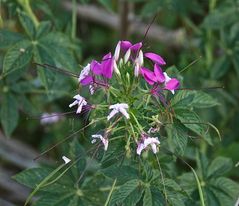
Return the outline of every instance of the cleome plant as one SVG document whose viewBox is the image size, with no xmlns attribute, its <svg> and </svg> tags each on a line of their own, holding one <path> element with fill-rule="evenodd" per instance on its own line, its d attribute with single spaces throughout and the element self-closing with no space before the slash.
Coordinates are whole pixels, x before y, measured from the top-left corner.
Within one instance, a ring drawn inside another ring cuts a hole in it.
<svg viewBox="0 0 239 206">
<path fill-rule="evenodd" d="M 212 147 L 222 139 L 219 130 L 202 115 L 222 103 L 208 93 L 223 88 L 216 82 L 213 87 L 187 88 L 183 72 L 194 65 L 197 59 L 184 68 L 179 69 L 162 56 L 146 45 L 147 30 L 144 38 L 139 43 L 123 39 L 118 42 L 112 51 L 88 62 L 79 68 L 78 63 L 81 59 L 81 48 L 85 44 L 76 38 L 76 8 L 68 18 L 61 13 L 57 17 L 51 12 L 58 1 L 38 1 L 34 4 L 28 0 L 4 1 L 3 6 L 11 15 L 16 16 L 18 26 L 11 31 L 10 27 L 0 30 L 0 43 L 2 67 L 0 76 L 1 124 L 6 137 L 27 122 L 29 128 L 23 127 L 24 136 L 30 136 L 38 145 L 38 134 L 36 127 L 41 127 L 43 135 L 47 132 L 47 142 L 54 135 L 54 144 L 48 148 L 49 144 L 42 145 L 43 152 L 33 160 L 37 161 L 48 153 L 51 161 L 41 161 L 36 168 L 29 168 L 15 175 L 13 179 L 31 189 L 31 193 L 25 201 L 25 205 L 44 206 L 187 206 L 195 205 L 208 206 L 224 206 L 235 205 L 239 195 L 239 184 L 227 177 L 234 165 L 230 158 L 212 155 Z M 33 104 L 38 105 L 41 115 L 39 123 L 29 118 L 26 122 L 22 116 L 32 114 L 37 111 Z M 36 16 L 31 6 L 38 11 Z M 0 15 L 0 24 L 5 23 Z M 69 24 L 68 19 L 73 19 Z M 69 121 L 69 116 L 74 116 Z M 206 51 L 210 52 L 211 47 Z"/>
<path fill-rule="evenodd" d="M 70 75 L 77 79 L 80 88 L 74 96 L 72 102 L 67 106 L 75 110 L 66 113 L 73 113 L 86 119 L 84 126 L 56 144 L 48 150 L 42 153 L 38 158 L 63 142 L 71 140 L 67 151 L 62 158 L 64 163 L 55 169 L 47 167 L 34 168 L 22 172 L 14 177 L 18 181 L 34 189 L 24 205 L 29 203 L 33 196 L 39 191 L 40 198 L 33 204 L 39 206 L 54 205 L 189 205 L 197 201 L 201 205 L 210 205 L 212 201 L 227 205 L 235 201 L 238 185 L 231 180 L 221 176 L 233 166 L 228 158 L 219 157 L 209 163 L 206 156 L 199 152 L 197 148 L 188 155 L 195 155 L 189 159 L 195 158 L 200 171 L 196 172 L 191 165 L 181 158 L 189 146 L 189 140 L 202 141 L 209 144 L 214 144 L 210 134 L 211 128 L 220 139 L 220 134 L 216 127 L 210 123 L 202 121 L 194 110 L 198 108 L 204 108 L 218 105 L 217 101 L 200 89 L 198 90 L 183 88 L 183 78 L 178 70 L 174 67 L 166 68 L 166 61 L 158 54 L 151 52 L 145 52 L 143 42 L 133 44 L 129 41 L 124 40 L 118 42 L 114 52 L 104 55 L 101 61 L 93 60 L 82 69 L 79 75 L 71 73 Z M 41 124 L 52 124 L 61 120 L 61 114 L 56 113 L 50 114 L 44 113 L 41 118 Z M 86 151 L 78 141 L 79 136 L 87 127 L 90 132 L 89 136 L 84 139 L 93 145 Z M 178 158 L 182 164 L 189 171 L 180 175 L 174 169 Z M 38 66 L 63 71 L 50 65 L 37 63 Z M 203 168 L 208 168 L 206 174 Z"/>
</svg>

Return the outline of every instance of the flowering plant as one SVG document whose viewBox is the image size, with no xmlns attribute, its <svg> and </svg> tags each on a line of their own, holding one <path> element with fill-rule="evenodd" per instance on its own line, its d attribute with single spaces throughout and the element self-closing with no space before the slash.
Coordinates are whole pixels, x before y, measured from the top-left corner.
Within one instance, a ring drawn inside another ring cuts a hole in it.
<svg viewBox="0 0 239 206">
<path fill-rule="evenodd" d="M 59 191 L 50 192 L 57 183 L 69 189 L 61 191 L 67 195 L 60 201 L 67 205 L 102 205 L 102 201 L 107 205 L 167 205 L 178 205 L 178 200 L 182 206 L 190 202 L 190 196 L 193 191 L 198 191 L 200 202 L 204 206 L 205 196 L 200 180 L 204 179 L 208 181 L 220 181 L 221 172 L 216 176 L 211 176 L 215 169 L 213 165 L 218 165 L 219 159 L 215 159 L 209 166 L 208 175 L 199 177 L 196 171 L 186 162 L 181 157 L 187 148 L 188 138 L 199 138 L 203 141 L 213 145 L 213 141 L 208 130 L 212 127 L 220 137 L 218 130 L 212 124 L 201 121 L 199 117 L 195 112 L 194 108 L 203 108 L 215 106 L 217 102 L 207 94 L 201 91 L 190 90 L 180 87 L 183 78 L 177 70 L 171 68 L 165 69 L 166 62 L 161 56 L 155 53 L 144 51 L 142 42 L 134 44 L 128 41 L 119 41 L 112 56 L 111 52 L 103 56 L 101 61 L 93 60 L 82 69 L 79 75 L 74 74 L 80 85 L 80 91 L 73 96 L 73 101 L 69 104 L 69 108 L 74 108 L 75 115 L 86 118 L 86 123 L 82 128 L 70 135 L 42 154 L 42 155 L 62 143 L 81 133 L 87 128 L 91 126 L 90 134 L 85 140 L 94 146 L 86 152 L 76 139 L 71 142 L 68 149 L 62 158 L 64 163 L 54 170 L 47 168 L 38 168 L 25 171 L 14 177 L 25 185 L 35 188 L 27 200 L 25 206 L 38 190 L 46 191 L 48 195 L 42 195 L 35 205 L 42 206 L 46 202 L 51 201 Z M 175 160 L 173 156 L 179 158 L 192 172 L 189 180 L 183 175 L 176 181 L 172 172 L 166 171 L 166 167 L 172 167 Z M 46 113 L 42 116 L 44 125 L 54 123 L 62 118 L 56 118 L 57 112 L 52 115 Z M 35 176 L 36 173 L 42 174 L 42 178 L 31 183 L 23 179 L 27 176 Z M 92 171 L 91 167 L 92 163 L 98 171 L 92 176 L 88 176 Z M 70 185 L 66 187 L 64 182 L 73 173 L 73 181 L 66 181 Z M 87 162 L 87 155 L 88 151 L 91 155 L 91 159 L 99 163 Z M 196 184 L 192 191 L 186 191 L 195 179 Z M 194 150 L 199 159 L 206 157 Z M 230 166 L 231 162 L 226 158 L 222 160 Z M 89 196 L 86 192 L 96 190 Z M 168 162 L 163 159 L 169 158 Z M 100 197 L 96 194 L 102 193 Z M 210 180 L 216 177 L 219 179 Z M 108 187 L 109 183 L 113 186 Z"/>
</svg>

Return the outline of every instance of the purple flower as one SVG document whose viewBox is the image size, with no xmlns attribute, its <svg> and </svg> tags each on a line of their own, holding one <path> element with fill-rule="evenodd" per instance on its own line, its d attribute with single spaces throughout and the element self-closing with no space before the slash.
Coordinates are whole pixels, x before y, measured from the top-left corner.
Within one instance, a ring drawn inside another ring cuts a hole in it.
<svg viewBox="0 0 239 206">
<path fill-rule="evenodd" d="M 166 63 L 162 57 L 154 53 L 150 52 L 149 53 L 145 53 L 144 56 L 152 61 L 157 64 L 161 65 L 165 65 Z"/>
<path fill-rule="evenodd" d="M 112 110 L 108 116 L 107 115 L 107 120 L 109 120 L 118 113 L 120 112 L 121 113 L 128 119 L 129 119 L 129 115 L 126 109 L 130 108 L 128 106 L 128 104 L 124 103 L 118 103 L 113 105 L 112 105 L 108 108 L 111 109 L 112 109 Z"/>
<path fill-rule="evenodd" d="M 101 63 L 102 75 L 107 78 L 112 78 L 114 62 L 114 58 L 112 57 L 111 53 L 107 53 L 109 54 L 106 54 L 103 58 Z"/>
<path fill-rule="evenodd" d="M 158 151 L 157 145 L 160 145 L 160 142 L 157 137 L 149 137 L 148 135 L 144 134 L 143 133 L 141 139 L 138 143 L 137 150 L 137 154 L 140 155 L 141 155 L 142 151 L 148 147 L 150 145 L 152 150 L 155 155 Z"/>
<path fill-rule="evenodd" d="M 104 146 L 104 148 L 105 152 L 108 148 L 108 138 L 101 136 L 103 135 L 97 134 L 93 134 L 95 135 L 92 135 L 93 140 L 91 142 L 93 145 L 96 141 L 96 139 L 100 139 Z"/>
<path fill-rule="evenodd" d="M 84 97 L 83 97 L 78 94 L 79 95 L 75 95 L 73 98 L 76 100 L 68 106 L 70 107 L 70 108 L 76 105 L 78 105 L 78 108 L 76 112 L 77 114 L 80 113 L 81 113 L 82 109 L 83 106 L 87 105 L 87 103 Z"/>
</svg>

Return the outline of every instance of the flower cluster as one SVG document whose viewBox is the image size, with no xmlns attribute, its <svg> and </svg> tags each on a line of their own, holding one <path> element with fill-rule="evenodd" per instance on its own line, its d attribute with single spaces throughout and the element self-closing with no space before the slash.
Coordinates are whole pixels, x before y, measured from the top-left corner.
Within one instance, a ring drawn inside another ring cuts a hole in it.
<svg viewBox="0 0 239 206">
<path fill-rule="evenodd" d="M 142 151 L 151 148 L 153 153 L 157 153 L 160 142 L 157 137 L 151 137 L 152 131 L 158 132 L 159 129 L 151 127 L 147 125 L 142 126 L 138 120 L 147 116 L 147 111 L 143 111 L 143 105 L 138 103 L 140 99 L 134 98 L 134 93 L 139 93 L 139 96 L 150 95 L 156 98 L 160 96 L 159 100 L 163 103 L 162 98 L 164 90 L 170 90 L 173 95 L 180 85 L 180 83 L 176 78 L 172 78 L 161 68 L 167 64 L 160 55 L 150 52 L 144 53 L 142 49 L 143 46 L 141 42 L 134 44 L 128 41 L 119 41 L 115 49 L 114 56 L 110 53 L 104 55 L 101 61 L 93 60 L 83 68 L 78 78 L 79 84 L 84 87 L 88 86 L 91 96 L 99 89 L 103 89 L 103 94 L 106 94 L 106 98 L 100 99 L 100 104 L 96 104 L 93 108 L 104 112 L 105 108 L 108 110 L 106 120 L 110 126 L 104 132 L 108 135 L 93 134 L 92 137 L 93 138 L 92 143 L 95 143 L 98 138 L 103 143 L 105 152 L 108 149 L 109 141 L 108 137 L 111 130 L 117 129 L 118 121 L 124 119 L 125 130 L 129 125 L 132 131 L 129 132 L 129 136 L 132 136 L 132 141 L 137 143 L 136 154 L 141 155 Z M 79 94 L 78 94 L 73 97 L 74 101 L 68 106 L 70 107 L 77 106 L 77 114 L 81 113 L 83 107 L 89 105 L 89 102 Z M 136 117 L 133 111 L 138 104 L 137 110 L 142 110 L 142 116 Z M 145 89 L 140 90 L 143 80 L 148 84 L 144 84 L 149 91 L 145 93 Z M 153 70 L 146 66 L 148 65 L 153 65 Z M 148 132 L 144 132 L 147 127 L 150 128 Z M 115 116 L 118 116 L 117 120 L 113 120 Z"/>
</svg>

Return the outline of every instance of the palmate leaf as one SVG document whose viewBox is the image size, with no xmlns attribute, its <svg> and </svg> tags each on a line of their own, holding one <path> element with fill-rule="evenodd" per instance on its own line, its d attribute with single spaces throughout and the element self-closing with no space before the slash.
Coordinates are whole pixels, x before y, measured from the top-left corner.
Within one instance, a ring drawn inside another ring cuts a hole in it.
<svg viewBox="0 0 239 206">
<path fill-rule="evenodd" d="M 29 63 L 32 57 L 32 53 L 33 49 L 32 43 L 28 40 L 23 40 L 15 44 L 10 48 L 9 48 L 4 57 L 3 64 L 3 72 L 6 76 L 9 73 L 14 71 L 20 69 L 25 66 Z"/>
<path fill-rule="evenodd" d="M 18 122 L 19 116 L 18 109 L 18 105 L 16 100 L 12 93 L 4 93 L 3 96 L 1 107 L 1 123 L 3 127 L 5 133 L 8 138 L 16 127 Z"/>
</svg>

